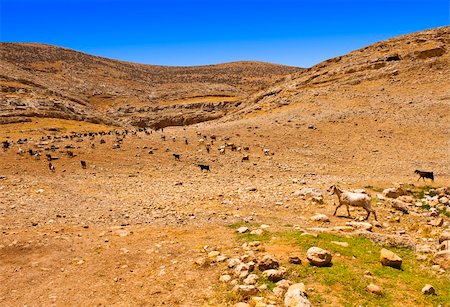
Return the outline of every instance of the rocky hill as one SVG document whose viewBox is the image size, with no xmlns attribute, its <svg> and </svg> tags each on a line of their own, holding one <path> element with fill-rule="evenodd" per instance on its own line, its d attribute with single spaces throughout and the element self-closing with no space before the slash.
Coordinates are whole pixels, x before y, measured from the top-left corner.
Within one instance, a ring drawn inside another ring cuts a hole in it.
<svg viewBox="0 0 450 307">
<path fill-rule="evenodd" d="M 107 59 L 49 45 L 22 43 L 2 43 L 0 61 L 1 109 L 0 117 L 2 122 L 11 122 L 32 116 L 82 120 L 93 122 L 155 126 L 181 125 L 219 117 L 225 114 L 227 109 L 236 106 L 236 102 L 254 91 L 262 89 L 279 80 L 288 74 L 300 70 L 299 68 L 258 62 L 236 62 L 216 65 L 189 67 L 173 67 L 138 64 Z"/>
<path fill-rule="evenodd" d="M 251 95 L 244 103 L 246 107 L 238 113 L 243 114 L 272 111 L 283 106 L 307 103 L 315 103 L 322 101 L 329 100 L 328 107 L 333 109 L 335 99 L 351 101 L 361 106 L 366 106 L 373 103 L 373 107 L 379 106 L 383 103 L 419 104 L 426 108 L 433 104 L 445 101 L 448 102 L 450 98 L 450 83 L 448 79 L 450 72 L 450 27 L 441 27 L 389 39 L 352 52 L 346 55 L 330 59 L 310 68 L 293 74 L 285 81 Z M 448 116 L 448 112 L 441 115 Z"/>
</svg>

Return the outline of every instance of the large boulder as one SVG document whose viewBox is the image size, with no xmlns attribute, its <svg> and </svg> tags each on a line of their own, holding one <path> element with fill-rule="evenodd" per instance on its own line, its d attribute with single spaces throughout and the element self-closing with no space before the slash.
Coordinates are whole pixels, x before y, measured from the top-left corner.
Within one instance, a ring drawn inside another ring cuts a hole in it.
<svg viewBox="0 0 450 307">
<path fill-rule="evenodd" d="M 394 267 L 392 268 L 400 269 L 402 264 L 402 260 L 398 255 L 393 252 L 383 248 L 380 252 L 380 260 L 382 265 L 385 266 Z"/>
<path fill-rule="evenodd" d="M 311 307 L 312 305 L 307 298 L 305 290 L 305 285 L 302 283 L 298 283 L 290 286 L 287 291 L 285 295 L 284 302 L 284 306 L 287 307 Z"/>
<path fill-rule="evenodd" d="M 326 250 L 322 249 L 318 247 L 312 247 L 308 249 L 307 254 L 307 258 L 310 263 L 311 264 L 315 266 L 322 267 L 328 266 L 331 264 L 332 256 L 330 252 Z"/>
</svg>

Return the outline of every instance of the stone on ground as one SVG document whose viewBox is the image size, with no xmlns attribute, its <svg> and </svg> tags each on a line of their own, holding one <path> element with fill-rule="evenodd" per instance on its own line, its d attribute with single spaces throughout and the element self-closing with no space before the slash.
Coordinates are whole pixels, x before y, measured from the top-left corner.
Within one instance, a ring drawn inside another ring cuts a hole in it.
<svg viewBox="0 0 450 307">
<path fill-rule="evenodd" d="M 308 249 L 307 254 L 307 258 L 310 263 L 311 264 L 316 266 L 321 267 L 329 266 L 331 262 L 332 258 L 332 256 L 330 252 L 326 250 L 322 249 L 318 247 L 312 247 Z"/>
<path fill-rule="evenodd" d="M 398 255 L 393 252 L 383 248 L 380 252 L 380 260 L 382 265 L 385 266 L 394 267 L 392 268 L 400 269 L 402 264 L 402 260 Z"/>
</svg>

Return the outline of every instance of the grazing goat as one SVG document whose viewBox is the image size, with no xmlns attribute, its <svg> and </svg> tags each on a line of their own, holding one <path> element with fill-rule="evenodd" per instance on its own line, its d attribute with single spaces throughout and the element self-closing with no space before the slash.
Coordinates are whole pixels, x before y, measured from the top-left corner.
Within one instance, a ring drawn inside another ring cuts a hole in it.
<svg viewBox="0 0 450 307">
<path fill-rule="evenodd" d="M 250 156 L 246 155 L 242 157 L 242 162 L 247 161 L 249 161 L 249 157 Z"/>
<path fill-rule="evenodd" d="M 206 170 L 206 171 L 210 171 L 210 166 L 208 165 L 198 164 L 198 167 L 199 165 L 201 171 Z"/>
<path fill-rule="evenodd" d="M 418 181 L 419 180 L 422 178 L 425 182 L 425 178 L 432 179 L 430 180 L 434 181 L 434 176 L 433 172 L 429 172 L 425 171 L 416 170 L 413 172 L 419 175 Z"/>
<path fill-rule="evenodd" d="M 356 193 L 348 191 L 343 190 L 338 187 L 334 185 L 327 190 L 332 194 L 336 194 L 340 203 L 337 206 L 333 215 L 336 215 L 337 209 L 343 205 L 347 206 L 348 217 L 350 217 L 349 206 L 357 207 L 361 207 L 367 211 L 367 216 L 365 220 L 369 219 L 370 213 L 373 213 L 376 221 L 377 221 L 376 211 L 371 208 L 371 198 L 369 195 L 362 193 Z"/>
<path fill-rule="evenodd" d="M 80 162 L 82 169 L 86 169 L 87 167 L 87 165 L 85 161 L 81 160 Z"/>
<path fill-rule="evenodd" d="M 49 163 L 49 170 L 53 172 L 55 172 L 55 170 L 56 170 L 54 165 L 50 162 Z"/>
<path fill-rule="evenodd" d="M 180 161 L 180 154 L 173 153 L 174 159 Z"/>
</svg>

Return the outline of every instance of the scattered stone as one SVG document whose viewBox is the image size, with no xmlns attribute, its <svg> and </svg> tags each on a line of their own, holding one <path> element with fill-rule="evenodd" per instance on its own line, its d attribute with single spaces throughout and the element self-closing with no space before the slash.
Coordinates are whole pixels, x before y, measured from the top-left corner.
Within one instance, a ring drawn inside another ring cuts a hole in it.
<svg viewBox="0 0 450 307">
<path fill-rule="evenodd" d="M 338 245 L 344 247 L 349 247 L 349 244 L 346 242 L 335 241 L 331 241 L 332 244 Z"/>
<path fill-rule="evenodd" d="M 422 291 L 421 289 L 422 294 L 427 295 L 436 295 L 435 290 L 433 286 L 429 284 L 426 284 L 422 289 Z"/>
<path fill-rule="evenodd" d="M 314 221 L 323 222 L 328 222 L 330 221 L 328 217 L 329 216 L 327 216 L 323 214 L 317 214 L 313 216 L 310 219 Z"/>
<path fill-rule="evenodd" d="M 281 288 L 283 287 L 276 286 L 278 287 L 274 287 L 272 291 L 274 295 L 278 298 L 282 298 L 284 295 L 286 291 L 286 289 Z"/>
<path fill-rule="evenodd" d="M 439 245 L 438 249 L 439 251 L 450 250 L 450 240 L 446 240 L 448 241 L 444 241 Z"/>
<path fill-rule="evenodd" d="M 232 306 L 235 307 L 249 307 L 251 306 L 247 303 L 243 302 L 238 302 L 240 303 L 236 303 L 236 304 Z"/>
<path fill-rule="evenodd" d="M 360 222 L 352 221 L 350 222 L 346 222 L 346 226 L 350 226 L 356 229 L 361 229 L 367 231 L 372 231 L 372 224 L 371 224 L 367 222 Z"/>
<path fill-rule="evenodd" d="M 289 256 L 289 263 L 294 264 L 302 264 L 302 260 L 297 256 Z"/>
<path fill-rule="evenodd" d="M 260 236 L 264 234 L 264 230 L 262 229 L 256 229 L 252 231 L 251 230 L 250 234 L 255 235 L 256 235 Z"/>
<path fill-rule="evenodd" d="M 212 251 L 208 253 L 208 257 L 211 258 L 215 258 L 220 255 L 220 252 L 218 251 Z"/>
<path fill-rule="evenodd" d="M 298 283 L 290 286 L 287 291 L 285 295 L 284 302 L 284 306 L 287 307 L 311 307 L 312 305 L 307 298 L 305 290 L 305 285 L 302 283 Z"/>
<path fill-rule="evenodd" d="M 233 258 L 228 261 L 228 266 L 229 268 L 233 268 L 240 264 L 241 264 L 241 260 L 236 258 Z"/>
<path fill-rule="evenodd" d="M 249 274 L 243 281 L 245 284 L 250 285 L 255 285 L 257 283 L 258 279 L 258 275 L 254 274 Z"/>
<path fill-rule="evenodd" d="M 264 255 L 264 257 L 259 261 L 258 266 L 259 271 L 265 271 L 271 269 L 275 269 L 279 267 L 279 262 L 271 255 Z"/>
<path fill-rule="evenodd" d="M 397 255 L 391 251 L 388 250 L 383 248 L 380 252 L 380 260 L 382 265 L 385 266 L 394 267 L 392 268 L 400 269 L 402 264 L 402 259 Z"/>
<path fill-rule="evenodd" d="M 239 228 L 238 227 L 237 232 L 242 234 L 243 233 L 249 232 L 249 228 L 244 226 Z"/>
<path fill-rule="evenodd" d="M 202 257 L 197 258 L 194 262 L 194 263 L 200 267 L 205 267 L 209 266 L 210 262 L 209 259 Z"/>
<path fill-rule="evenodd" d="M 450 250 L 442 250 L 444 251 L 439 251 L 436 253 L 434 255 L 433 259 L 434 263 L 438 264 L 443 268 L 447 270 L 448 269 L 450 269 Z"/>
<path fill-rule="evenodd" d="M 380 287 L 377 285 L 370 283 L 372 284 L 369 284 L 366 288 L 367 291 L 374 294 L 378 295 L 382 295 L 382 291 L 381 287 Z"/>
<path fill-rule="evenodd" d="M 388 188 L 384 190 L 383 190 L 382 194 L 386 197 L 391 198 L 397 198 L 400 196 L 405 194 L 405 191 L 401 188 Z"/>
<path fill-rule="evenodd" d="M 231 279 L 232 279 L 230 275 L 226 274 L 225 275 L 221 275 L 219 279 L 219 281 L 227 283 L 231 281 Z"/>
<path fill-rule="evenodd" d="M 287 272 L 286 268 L 282 267 L 279 267 L 279 269 L 271 269 L 263 271 L 263 276 L 267 278 L 269 280 L 273 282 L 277 282 L 283 279 L 284 279 L 285 276 Z"/>
<path fill-rule="evenodd" d="M 239 293 L 242 297 L 247 298 L 257 295 L 259 291 L 254 285 L 235 285 L 237 286 L 233 287 L 232 291 Z"/>
<path fill-rule="evenodd" d="M 392 208 L 393 208 L 404 213 L 404 214 L 408 214 L 409 213 L 408 208 L 407 209 L 408 204 L 402 201 L 397 199 L 392 199 L 394 200 L 390 200 L 390 201 Z"/>
<path fill-rule="evenodd" d="M 440 227 L 442 226 L 444 222 L 443 218 L 436 218 L 438 219 L 434 219 L 427 223 L 430 225 L 436 227 Z"/>
<path fill-rule="evenodd" d="M 328 266 L 331 264 L 332 256 L 330 252 L 326 250 L 322 249 L 318 247 L 312 247 L 308 249 L 307 254 L 307 258 L 310 263 L 311 264 L 315 266 L 322 267 Z"/>
<path fill-rule="evenodd" d="M 228 258 L 226 255 L 221 255 L 217 256 L 215 261 L 219 263 L 222 262 L 226 261 Z"/>
</svg>

